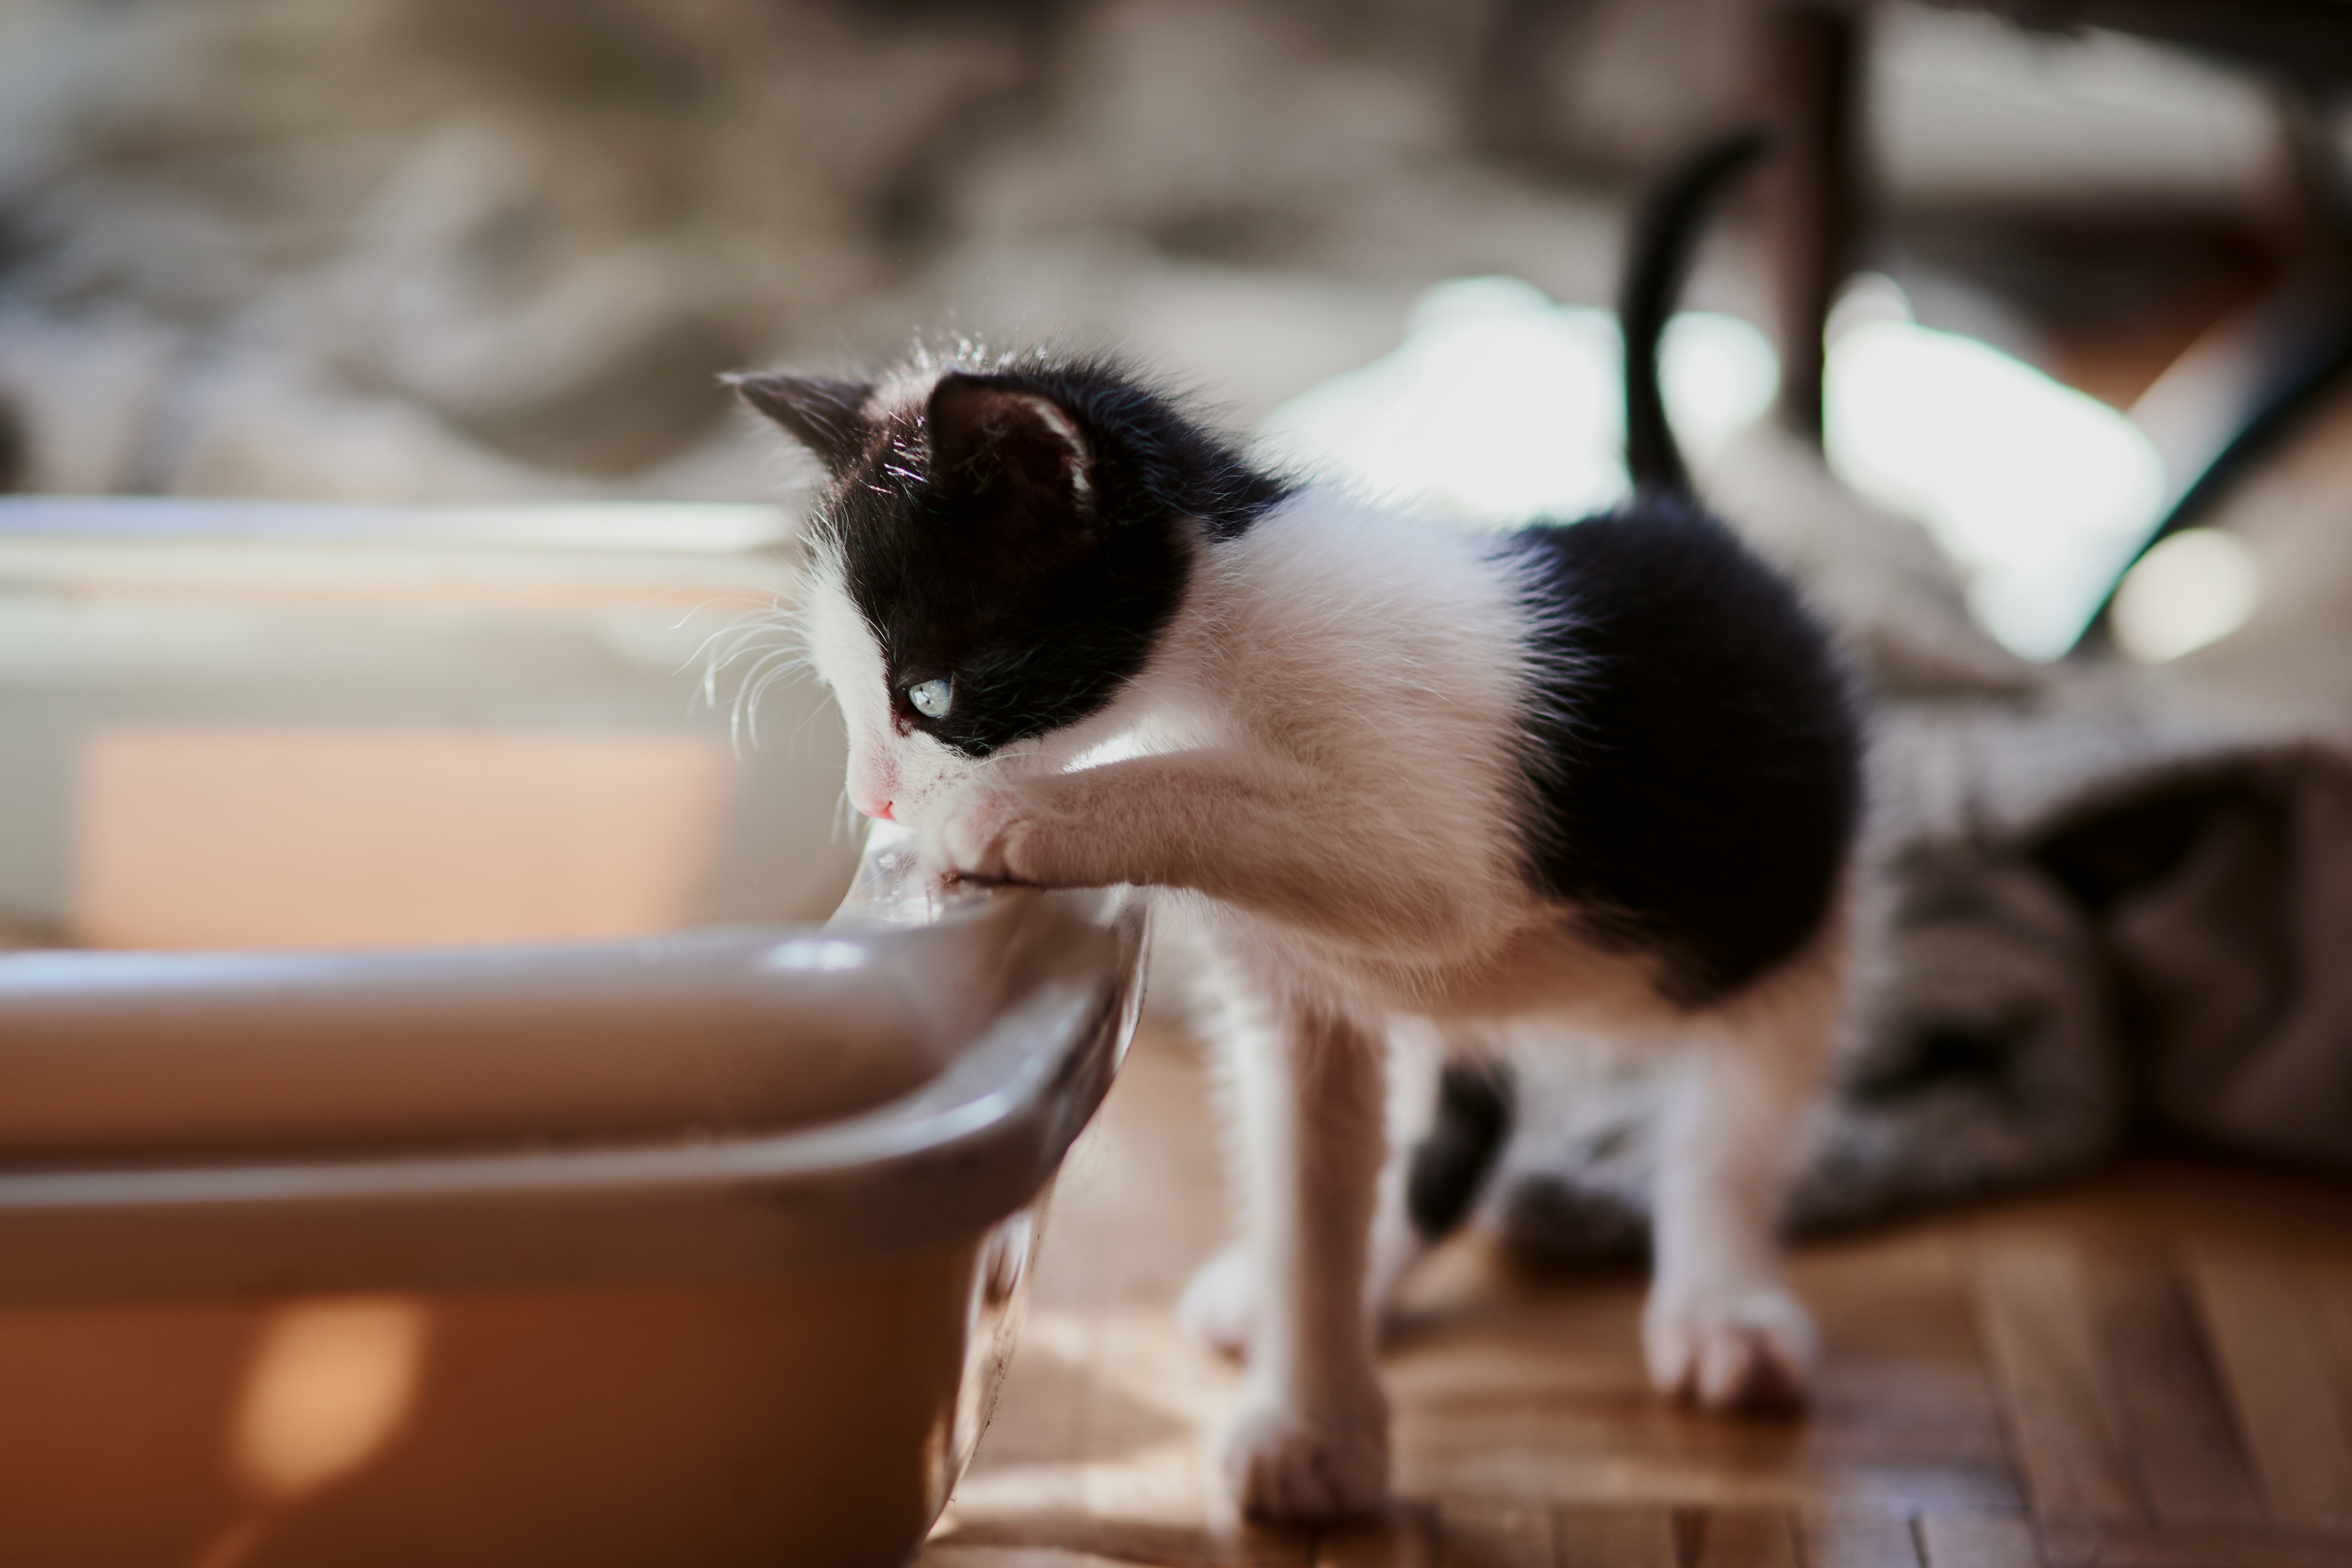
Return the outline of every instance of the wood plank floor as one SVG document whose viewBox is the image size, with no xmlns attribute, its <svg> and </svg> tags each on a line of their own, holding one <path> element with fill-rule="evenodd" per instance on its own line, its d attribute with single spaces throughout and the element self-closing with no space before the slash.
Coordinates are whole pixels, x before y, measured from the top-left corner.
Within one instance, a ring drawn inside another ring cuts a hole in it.
<svg viewBox="0 0 2352 1568">
<path fill-rule="evenodd" d="M 1021 1348 L 994 1422 L 919 1568 L 1081 1568 L 1257 1564 L 1319 1568 L 1993 1568 L 2101 1564 L 2153 1568 L 2352 1568 L 2352 1187 L 2214 1164 L 2144 1160 L 2066 1192 L 1803 1249 L 1793 1270 L 1824 1331 L 1825 1367 L 1812 1408 L 1802 1418 L 1724 1422 L 1675 1410 L 1648 1394 L 1638 1362 L 1639 1277 L 1528 1278 L 1475 1235 L 1448 1245 L 1416 1279 L 1383 1363 L 1393 1403 L 1399 1504 L 1387 1519 L 1318 1531 L 1247 1528 L 1223 1510 L 1201 1437 L 1238 1394 L 1238 1371 L 1183 1336 L 1170 1310 L 1189 1271 L 1221 1242 L 1225 1213 L 1201 1062 L 1182 1039 L 1149 1030 L 1060 1183 Z"/>
</svg>

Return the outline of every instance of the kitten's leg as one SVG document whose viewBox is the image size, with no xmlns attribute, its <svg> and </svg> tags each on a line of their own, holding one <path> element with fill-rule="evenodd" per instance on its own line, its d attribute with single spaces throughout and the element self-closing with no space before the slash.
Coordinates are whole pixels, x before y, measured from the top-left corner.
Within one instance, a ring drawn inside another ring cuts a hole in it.
<svg viewBox="0 0 2352 1568">
<path fill-rule="evenodd" d="M 1259 1309 L 1260 1298 L 1250 1245 L 1237 1240 L 1218 1252 L 1192 1275 L 1178 1302 L 1177 1312 L 1180 1322 L 1198 1338 L 1224 1355 L 1245 1359 Z"/>
<path fill-rule="evenodd" d="M 1419 1020 L 1399 1020 L 1388 1031 L 1386 1137 L 1387 1156 L 1382 1166 L 1369 1250 L 1367 1306 L 1376 1337 L 1390 1304 L 1409 1270 L 1426 1254 L 1434 1239 L 1422 1232 L 1408 1199 L 1414 1163 L 1436 1123 L 1439 1082 L 1448 1053 L 1445 1037 L 1433 1026 Z"/>
<path fill-rule="evenodd" d="M 1291 1005 L 1280 1010 L 1261 1037 L 1237 1042 L 1238 1097 L 1248 1174 L 1245 1208 L 1252 1271 L 1263 1289 L 1249 1337 L 1251 1353 L 1244 1401 L 1223 1442 L 1223 1464 L 1238 1503 L 1249 1514 L 1280 1518 L 1328 1517 L 1377 1508 L 1387 1491 L 1387 1408 L 1372 1363 L 1372 1339 L 1364 1300 L 1369 1237 L 1384 1142 L 1381 1043 L 1345 1020 Z"/>
<path fill-rule="evenodd" d="M 1236 1206 L 1235 1237 L 1193 1273 L 1177 1304 L 1177 1316 L 1185 1328 L 1212 1347 L 1234 1358 L 1245 1357 L 1261 1301 L 1249 1236 L 1253 1167 L 1241 1114 L 1242 1063 L 1246 1057 L 1273 1050 L 1280 1026 L 1272 1012 L 1220 970 L 1216 1007 L 1196 1020 L 1197 1030 L 1213 1044 L 1217 1069 L 1214 1081 L 1216 1119 L 1229 1184 Z"/>
<path fill-rule="evenodd" d="M 1423 1234 L 1408 1205 L 1408 1188 L 1414 1160 L 1435 1123 L 1438 1083 L 1446 1052 L 1445 1039 L 1433 1026 L 1417 1019 L 1395 1022 L 1388 1032 L 1386 1157 L 1381 1172 L 1368 1252 L 1366 1309 L 1376 1339 L 1386 1310 L 1407 1272 L 1429 1249 L 1433 1238 Z M 1223 1248 L 1192 1277 L 1180 1301 L 1177 1314 L 1189 1330 L 1217 1350 L 1236 1357 L 1246 1356 L 1261 1296 L 1251 1247 L 1245 1239 Z"/>
<path fill-rule="evenodd" d="M 1643 1325 L 1648 1371 L 1660 1390 L 1717 1410 L 1794 1402 L 1803 1396 L 1815 1355 L 1815 1336 L 1807 1312 L 1781 1280 L 1777 1229 L 1786 1142 L 1791 1124 L 1813 1087 L 1834 1020 L 1840 965 L 1834 945 L 1826 942 L 1704 1027 L 1668 1105 L 1661 1142 L 1655 1199 L 1654 1279 Z"/>
<path fill-rule="evenodd" d="M 1434 968 L 1452 955 L 1486 957 L 1502 923 L 1521 912 L 1527 893 L 1516 879 L 1494 876 L 1489 837 L 1461 828 L 1459 809 L 1433 823 L 1424 813 L 1399 813 L 1379 791 L 1352 793 L 1297 767 L 1243 753 L 1192 752 L 1131 758 L 1071 773 L 965 783 L 926 809 L 919 825 L 921 864 L 941 875 L 1059 888 L 1131 884 L 1189 889 L 1307 931 L 1387 952 L 1408 950 Z"/>
</svg>

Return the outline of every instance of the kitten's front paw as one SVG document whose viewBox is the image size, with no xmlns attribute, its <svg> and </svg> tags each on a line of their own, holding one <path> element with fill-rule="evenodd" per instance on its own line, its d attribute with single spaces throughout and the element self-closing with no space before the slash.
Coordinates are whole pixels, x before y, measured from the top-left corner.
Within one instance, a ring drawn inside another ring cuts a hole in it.
<svg viewBox="0 0 2352 1568">
<path fill-rule="evenodd" d="M 1013 795 L 998 788 L 970 787 L 955 791 L 929 814 L 920 830 L 919 854 L 923 868 L 936 876 L 983 883 L 1039 881 L 1031 851 L 1039 829 Z"/>
<path fill-rule="evenodd" d="M 1375 1386 L 1335 1411 L 1308 1414 L 1278 1400 L 1254 1397 L 1225 1432 L 1223 1468 L 1237 1505 L 1250 1518 L 1297 1521 L 1328 1519 L 1373 1511 L 1387 1501 L 1389 1464 L 1386 1402 Z"/>
<path fill-rule="evenodd" d="M 1219 1253 L 1195 1273 L 1180 1299 L 1176 1312 L 1183 1326 L 1213 1348 L 1234 1358 L 1245 1357 L 1257 1308 L 1256 1274 L 1247 1249 L 1236 1244 Z"/>
<path fill-rule="evenodd" d="M 1816 1334 L 1805 1308 L 1786 1289 L 1774 1283 L 1709 1290 L 1675 1290 L 1663 1285 L 1654 1289 L 1643 1323 L 1644 1346 L 1651 1380 L 1661 1392 L 1717 1412 L 1787 1408 L 1803 1402 L 1817 1353 Z"/>
</svg>

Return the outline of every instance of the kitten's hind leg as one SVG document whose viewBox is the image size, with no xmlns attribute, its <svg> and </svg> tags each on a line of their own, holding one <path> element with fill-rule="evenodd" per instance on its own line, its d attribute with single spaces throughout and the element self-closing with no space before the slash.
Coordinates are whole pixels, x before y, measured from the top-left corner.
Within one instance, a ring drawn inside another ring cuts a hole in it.
<svg viewBox="0 0 2352 1568">
<path fill-rule="evenodd" d="M 1373 1229 L 1368 1296 L 1377 1331 L 1412 1266 L 1467 1220 L 1509 1134 L 1513 1111 L 1513 1079 L 1507 1065 L 1486 1054 L 1481 1041 L 1450 1036 L 1423 1022 L 1398 1024 L 1391 1032 L 1388 1154 Z"/>
<path fill-rule="evenodd" d="M 1293 1005 L 1268 1010 L 1269 1029 L 1236 1044 L 1237 1085 L 1247 1176 L 1246 1225 L 1251 1269 L 1261 1289 L 1249 1334 L 1249 1373 L 1243 1407 L 1224 1437 L 1223 1464 L 1237 1500 L 1247 1514 L 1281 1518 L 1330 1517 L 1378 1508 L 1387 1492 L 1387 1406 L 1376 1376 L 1365 1298 L 1368 1245 L 1383 1147 L 1382 1055 L 1378 1038 L 1347 1020 Z"/>
<path fill-rule="evenodd" d="M 1777 1230 L 1787 1135 L 1815 1083 L 1834 1023 L 1842 967 L 1840 946 L 1827 938 L 1704 1025 L 1669 1102 L 1661 1142 L 1654 1208 L 1654 1278 L 1643 1327 L 1649 1372 L 1659 1390 L 1717 1410 L 1788 1405 L 1803 1400 L 1817 1350 L 1810 1316 L 1782 1281 Z"/>
</svg>

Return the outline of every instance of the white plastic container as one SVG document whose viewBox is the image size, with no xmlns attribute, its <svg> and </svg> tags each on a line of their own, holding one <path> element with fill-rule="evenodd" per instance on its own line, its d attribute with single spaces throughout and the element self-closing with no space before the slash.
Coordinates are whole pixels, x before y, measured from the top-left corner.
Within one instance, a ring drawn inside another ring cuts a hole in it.
<svg viewBox="0 0 2352 1568">
<path fill-rule="evenodd" d="M 374 510 L 246 503 L 0 498 L 0 943 L 149 948 L 362 947 L 614 937 L 737 921 L 823 919 L 847 885 L 856 848 L 842 803 L 840 722 L 810 683 L 776 680 L 752 714 L 734 702 L 743 677 L 789 670 L 785 638 L 759 629 L 763 611 L 790 604 L 797 575 L 787 520 L 771 508 L 615 504 L 559 508 Z M 704 690 L 710 653 L 743 653 Z"/>
<path fill-rule="evenodd" d="M 917 1549 L 978 1436 L 1011 1348 L 1032 1241 L 1054 1171 L 1116 1070 L 1139 995 L 1137 920 L 1110 895 L 978 894 L 940 910 L 878 842 L 843 924 L 649 930 L 602 940 L 384 951 L 226 952 L 187 928 L 182 952 L 33 951 L 0 956 L 0 1563 L 79 1568 L 402 1564 L 899 1563 Z M 299 734 L 317 687 L 253 681 L 284 643 L 268 608 L 212 620 L 214 662 L 186 654 L 159 690 L 121 675 L 173 668 L 173 622 L 205 628 L 184 587 L 203 542 L 174 537 L 179 588 L 145 635 L 106 593 L 77 597 L 31 567 L 90 552 L 89 535 L 27 551 L 1 517 L 0 742 L 70 760 L 63 798 L 89 807 L 90 736 L 173 724 Z M 642 670 L 551 657 L 581 623 L 435 601 L 407 633 L 393 618 L 355 627 L 373 684 L 318 713 L 326 729 L 364 730 L 402 700 L 401 666 L 500 626 L 507 637 L 480 683 L 420 678 L 408 713 L 446 732 L 451 703 L 501 725 L 545 719 L 518 664 L 601 735 L 691 731 Z M 703 879 L 631 918 L 674 928 L 841 885 L 829 807 L 838 779 L 766 777 L 796 836 L 761 817 L 761 791 L 733 779 Z M 44 884 L 33 809 L 1 833 L 0 890 L 19 927 L 74 932 L 93 909 L 137 925 L 136 876 L 94 894 L 89 823 L 48 818 L 77 847 Z M 173 564 L 118 536 L 108 581 Z M 86 657 L 41 662 L 40 621 Z M 365 929 L 364 894 L 324 929 Z M 247 568 L 299 554 L 247 542 Z M 201 922 L 203 900 L 184 898 L 172 921 Z"/>
</svg>

